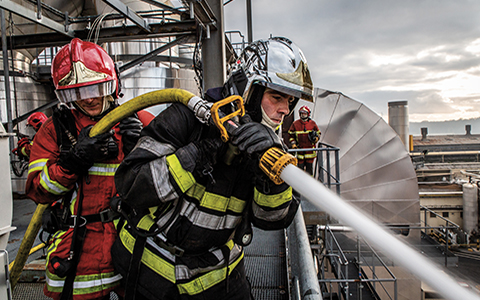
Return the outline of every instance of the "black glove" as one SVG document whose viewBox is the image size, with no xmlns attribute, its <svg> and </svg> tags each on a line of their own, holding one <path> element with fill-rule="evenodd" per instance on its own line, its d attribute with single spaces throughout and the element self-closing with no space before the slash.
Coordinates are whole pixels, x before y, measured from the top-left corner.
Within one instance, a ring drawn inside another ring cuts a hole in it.
<svg viewBox="0 0 480 300">
<path fill-rule="evenodd" d="M 143 123 L 135 116 L 131 116 L 121 120 L 119 124 L 119 129 L 120 129 L 119 133 L 122 137 L 123 151 L 126 156 L 132 151 L 136 144 L 140 136 L 140 133 L 143 127 Z"/>
<path fill-rule="evenodd" d="M 76 145 L 65 155 L 59 158 L 58 164 L 68 170 L 76 174 L 81 175 L 86 174 L 93 163 L 118 155 L 118 147 L 112 138 L 114 134 L 113 129 L 107 132 L 93 137 L 89 137 L 89 133 L 93 125 L 85 127 L 80 131 Z"/>
<path fill-rule="evenodd" d="M 258 153 L 262 153 L 272 147 L 277 147 L 282 149 L 282 144 L 280 138 L 275 134 L 273 130 L 264 125 L 260 123 L 254 122 L 249 122 L 241 125 L 232 132 L 232 137 L 231 142 L 233 145 L 238 147 L 240 151 L 245 151 L 249 154 Z"/>
<path fill-rule="evenodd" d="M 183 147 L 178 149 L 175 153 L 181 164 L 184 169 L 190 172 L 194 172 L 196 170 L 201 170 L 207 165 L 213 166 L 218 162 L 217 157 L 219 154 L 219 150 L 224 144 L 220 138 L 207 138 L 202 140 L 190 143 Z"/>
</svg>

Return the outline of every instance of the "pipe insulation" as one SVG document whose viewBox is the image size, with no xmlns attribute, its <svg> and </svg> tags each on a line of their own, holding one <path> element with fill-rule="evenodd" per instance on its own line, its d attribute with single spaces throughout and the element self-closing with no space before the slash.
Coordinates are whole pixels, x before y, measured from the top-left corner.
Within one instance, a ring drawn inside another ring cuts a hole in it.
<svg viewBox="0 0 480 300">
<path fill-rule="evenodd" d="M 424 256 L 392 235 L 384 228 L 366 216 L 361 212 L 336 195 L 322 184 L 313 178 L 307 173 L 292 165 L 289 165 L 285 167 L 280 176 L 285 182 L 300 193 L 313 205 L 325 211 L 339 220 L 353 228 L 367 240 L 383 251 L 388 256 L 394 261 L 408 270 L 448 299 L 461 299 L 480 300 L 480 297 L 472 292 L 462 287 L 453 279 L 438 268 Z"/>
</svg>

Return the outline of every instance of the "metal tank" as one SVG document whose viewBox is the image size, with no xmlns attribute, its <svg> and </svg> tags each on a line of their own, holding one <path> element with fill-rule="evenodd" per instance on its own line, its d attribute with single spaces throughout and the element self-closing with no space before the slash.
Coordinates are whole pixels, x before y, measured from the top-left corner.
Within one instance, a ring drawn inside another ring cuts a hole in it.
<svg viewBox="0 0 480 300">
<path fill-rule="evenodd" d="M 462 185 L 463 193 L 463 230 L 470 235 L 473 231 L 477 231 L 478 227 L 478 187 L 475 185 L 470 183 L 466 183 Z"/>
<path fill-rule="evenodd" d="M 122 92 L 124 96 L 118 100 L 121 104 L 137 96 L 156 90 L 167 88 L 177 88 L 184 89 L 198 95 L 198 89 L 196 84 L 194 71 L 176 63 L 171 63 L 146 61 L 121 73 L 120 78 L 122 82 Z M 141 40 L 109 43 L 104 47 L 120 67 L 126 62 L 122 61 L 122 55 L 144 55 L 170 42 L 169 38 L 157 38 Z M 193 52 L 188 50 L 188 45 L 174 46 L 160 55 L 176 57 L 192 58 L 193 64 Z M 113 12 L 113 9 L 108 6 L 102 0 L 87 0 L 86 4 L 94 6 L 97 14 L 102 16 Z M 155 7 L 142 1 L 124 0 L 123 3 L 135 11 L 146 11 L 155 10 Z M 168 105 L 163 104 L 155 107 L 146 108 L 147 110 L 156 115 Z M 105 21 L 103 26 L 109 27 L 122 25 L 122 21 Z M 159 19 L 145 19 L 149 22 L 159 22 Z M 158 1 L 171 6 L 171 1 Z"/>
</svg>

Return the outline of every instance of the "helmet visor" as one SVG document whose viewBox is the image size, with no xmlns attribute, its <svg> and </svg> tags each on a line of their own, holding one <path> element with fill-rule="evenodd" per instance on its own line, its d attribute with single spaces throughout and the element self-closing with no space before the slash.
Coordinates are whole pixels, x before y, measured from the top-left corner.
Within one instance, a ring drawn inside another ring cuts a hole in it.
<svg viewBox="0 0 480 300">
<path fill-rule="evenodd" d="M 81 100 L 94 98 L 106 96 L 111 94 L 115 92 L 115 81 L 111 80 L 97 84 L 78 87 L 67 89 L 59 89 L 55 90 L 56 95 L 61 103 L 66 103 L 73 102 Z"/>
<path fill-rule="evenodd" d="M 275 84 L 275 83 L 258 80 L 257 80 L 253 82 L 253 84 L 257 84 L 283 93 L 286 94 L 293 96 L 294 98 L 303 99 L 308 101 L 312 101 L 312 97 L 311 96 L 308 92 L 304 92 L 299 90 L 290 88 L 283 85 Z"/>
</svg>

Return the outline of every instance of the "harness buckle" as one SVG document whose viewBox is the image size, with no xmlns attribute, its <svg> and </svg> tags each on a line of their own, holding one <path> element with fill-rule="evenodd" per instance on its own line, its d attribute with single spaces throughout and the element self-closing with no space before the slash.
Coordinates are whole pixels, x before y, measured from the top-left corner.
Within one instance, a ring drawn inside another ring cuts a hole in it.
<svg viewBox="0 0 480 300">
<path fill-rule="evenodd" d="M 73 225 L 68 226 L 71 228 L 75 228 L 76 226 L 81 227 L 85 226 L 87 223 L 87 221 L 83 216 L 71 215 L 70 218 L 73 218 Z M 82 222 L 83 223 L 77 224 L 79 218 Z"/>
<path fill-rule="evenodd" d="M 176 246 L 173 246 L 172 249 L 174 251 L 171 251 L 173 255 L 178 257 L 182 257 L 185 251 L 182 249 Z"/>
<path fill-rule="evenodd" d="M 110 222 L 114 220 L 117 214 L 111 209 L 107 209 L 99 213 L 100 219 L 101 222 L 104 223 Z"/>
</svg>

